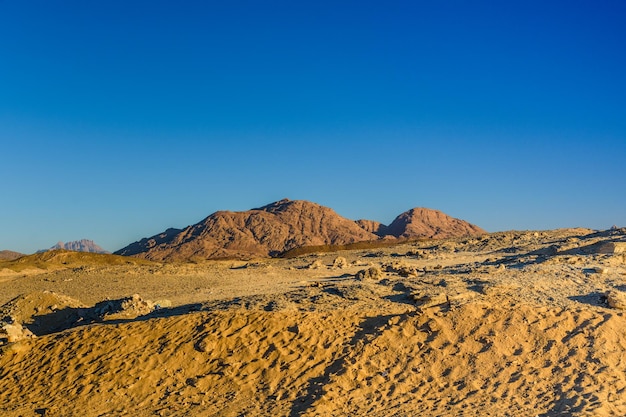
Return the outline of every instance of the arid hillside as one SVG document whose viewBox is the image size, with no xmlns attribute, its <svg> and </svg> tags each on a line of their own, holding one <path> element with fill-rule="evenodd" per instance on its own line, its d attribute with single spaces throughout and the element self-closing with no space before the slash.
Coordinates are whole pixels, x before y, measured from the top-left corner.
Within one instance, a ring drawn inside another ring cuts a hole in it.
<svg viewBox="0 0 626 417">
<path fill-rule="evenodd" d="M 157 261 L 180 261 L 227 258 L 245 259 L 274 256 L 296 248 L 325 245 L 341 245 L 384 238 L 438 238 L 481 235 L 486 232 L 464 221 L 452 218 L 440 212 L 427 209 L 414 209 L 401 215 L 388 227 L 374 221 L 360 220 L 355 222 L 341 216 L 331 209 L 311 202 L 285 199 L 259 208 L 241 212 L 219 211 L 200 222 L 182 230 L 171 229 L 150 238 L 142 239 L 114 253 L 121 255 L 140 257 Z"/>
</svg>

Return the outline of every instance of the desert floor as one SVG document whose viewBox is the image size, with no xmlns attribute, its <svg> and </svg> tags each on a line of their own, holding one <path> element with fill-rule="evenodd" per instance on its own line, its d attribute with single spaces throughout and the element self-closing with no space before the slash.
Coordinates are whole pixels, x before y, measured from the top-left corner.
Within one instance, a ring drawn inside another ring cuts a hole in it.
<svg viewBox="0 0 626 417">
<path fill-rule="evenodd" d="M 0 316 L 6 335 L 0 335 L 0 415 L 11 416 L 479 416 L 626 416 L 626 258 L 621 251 L 626 243 L 626 229 L 595 232 L 584 228 L 551 231 L 497 233 L 475 238 L 410 243 L 379 249 L 312 254 L 290 259 L 266 259 L 250 261 L 210 261 L 192 264 L 131 263 L 127 264 L 85 263 L 65 252 L 49 259 L 46 266 L 0 262 Z"/>
</svg>

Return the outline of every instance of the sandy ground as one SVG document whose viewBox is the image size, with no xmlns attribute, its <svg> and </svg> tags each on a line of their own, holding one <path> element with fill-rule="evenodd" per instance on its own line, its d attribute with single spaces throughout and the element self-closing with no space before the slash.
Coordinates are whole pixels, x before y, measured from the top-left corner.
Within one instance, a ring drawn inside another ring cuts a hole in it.
<svg viewBox="0 0 626 417">
<path fill-rule="evenodd" d="M 5 338 L 0 353 L 0 411 L 3 416 L 364 416 L 626 416 L 626 318 L 619 302 L 626 294 L 626 261 L 619 245 L 626 241 L 625 228 L 597 233 L 582 228 L 544 232 L 506 232 L 475 238 L 408 244 L 370 251 L 346 251 L 285 259 L 207 262 L 200 264 L 91 265 L 46 271 L 35 268 L 16 271 L 0 267 L 0 311 L 6 328 L 23 327 L 23 337 Z M 372 268 L 372 274 L 358 273 Z"/>
</svg>

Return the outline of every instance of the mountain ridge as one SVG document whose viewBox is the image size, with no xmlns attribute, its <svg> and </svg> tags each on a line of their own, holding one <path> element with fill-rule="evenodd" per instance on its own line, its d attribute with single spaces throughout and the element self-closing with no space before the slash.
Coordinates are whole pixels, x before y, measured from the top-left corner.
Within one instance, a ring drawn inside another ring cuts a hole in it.
<svg viewBox="0 0 626 417">
<path fill-rule="evenodd" d="M 359 242 L 386 239 L 437 238 L 469 236 L 487 233 L 483 229 L 462 220 L 453 218 L 439 211 L 422 208 L 412 209 L 398 216 L 390 226 L 371 220 L 350 220 L 340 215 L 330 208 L 309 201 L 283 199 L 260 207 L 238 212 L 218 211 L 198 222 L 183 229 L 170 228 L 163 232 L 130 244 L 114 253 L 119 255 L 139 257 L 155 261 L 185 261 L 201 259 L 272 257 L 298 247 L 325 245 L 344 245 Z"/>
</svg>

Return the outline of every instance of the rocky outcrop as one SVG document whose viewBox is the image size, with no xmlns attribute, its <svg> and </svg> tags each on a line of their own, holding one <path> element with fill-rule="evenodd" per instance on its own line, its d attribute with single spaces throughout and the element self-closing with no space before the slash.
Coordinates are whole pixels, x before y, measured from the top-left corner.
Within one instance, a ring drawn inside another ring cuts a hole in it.
<svg viewBox="0 0 626 417">
<path fill-rule="evenodd" d="M 385 230 L 386 234 L 399 238 L 413 239 L 420 238 L 428 238 L 435 239 L 482 235 L 488 232 L 474 225 L 462 220 L 451 217 L 439 211 L 425 208 L 414 208 L 398 216 Z"/>
</svg>

